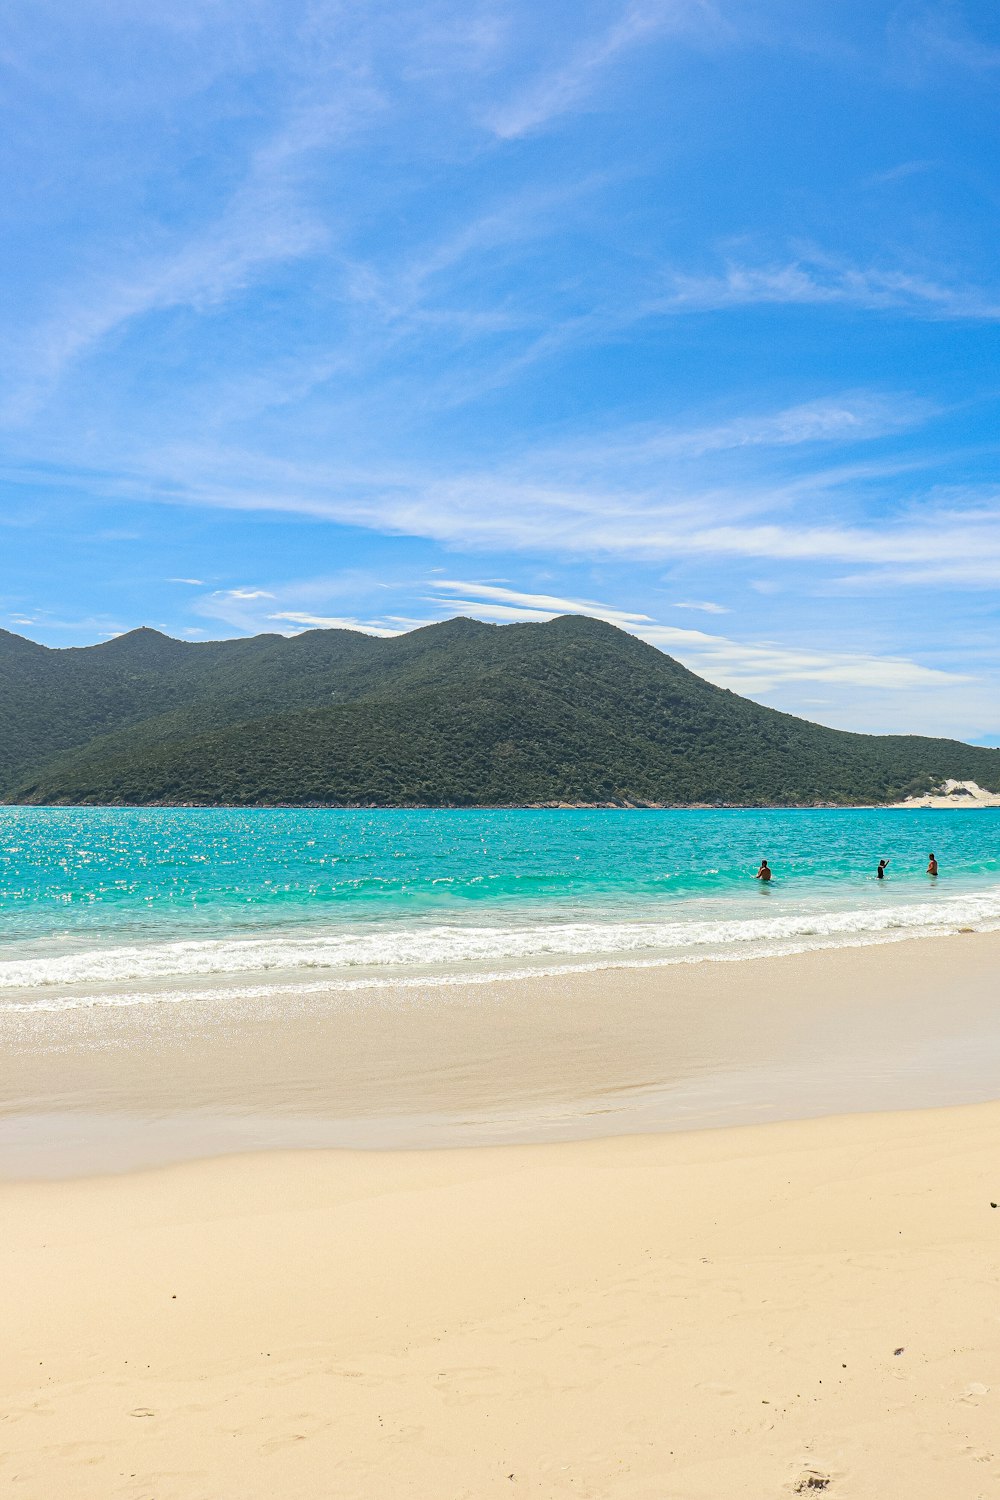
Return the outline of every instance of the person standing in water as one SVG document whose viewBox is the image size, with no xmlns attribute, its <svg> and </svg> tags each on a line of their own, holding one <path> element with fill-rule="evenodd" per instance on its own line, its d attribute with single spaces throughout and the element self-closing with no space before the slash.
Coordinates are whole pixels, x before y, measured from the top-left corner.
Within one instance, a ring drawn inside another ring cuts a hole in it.
<svg viewBox="0 0 1000 1500">
<path fill-rule="evenodd" d="M 889 861 L 883 858 L 879 862 L 876 873 L 877 879 L 882 880 L 885 878 L 885 870 Z"/>
<path fill-rule="evenodd" d="M 933 852 L 928 855 L 928 864 L 926 873 L 930 876 L 934 877 L 938 877 L 938 863 Z"/>
<path fill-rule="evenodd" d="M 758 881 L 769 882 L 772 878 L 772 872 L 766 859 L 762 859 L 760 867 L 755 877 Z"/>
</svg>

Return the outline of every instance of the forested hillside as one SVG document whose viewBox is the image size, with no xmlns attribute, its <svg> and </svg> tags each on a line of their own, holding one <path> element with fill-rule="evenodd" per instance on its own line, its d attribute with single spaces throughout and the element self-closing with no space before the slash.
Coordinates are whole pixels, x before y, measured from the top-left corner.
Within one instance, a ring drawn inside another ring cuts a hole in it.
<svg viewBox="0 0 1000 1500">
<path fill-rule="evenodd" d="M 661 652 L 602 622 L 570 615 L 547 623 L 494 626 L 459 618 L 386 640 L 338 630 L 191 645 L 143 629 L 99 646 L 55 651 L 0 632 L 0 791 L 7 802 L 167 804 L 513 805 L 566 802 L 764 805 L 885 802 L 950 776 L 1000 790 L 1000 751 L 919 737 L 858 735 L 829 729 L 774 711 L 709 684 Z"/>
</svg>

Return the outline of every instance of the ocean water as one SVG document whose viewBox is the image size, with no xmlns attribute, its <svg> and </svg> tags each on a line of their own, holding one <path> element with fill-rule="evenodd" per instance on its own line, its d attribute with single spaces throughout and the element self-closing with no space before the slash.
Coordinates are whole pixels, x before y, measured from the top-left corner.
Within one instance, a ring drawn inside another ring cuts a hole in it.
<svg viewBox="0 0 1000 1500">
<path fill-rule="evenodd" d="M 0 807 L 0 1011 L 136 1004 L 293 990 L 441 984 L 499 975 L 663 963 L 732 960 L 823 947 L 1000 927 L 1000 810 L 431 811 L 31 809 Z M 776 871 L 767 888 L 752 878 L 762 855 Z M 932 848 L 942 865 L 937 882 L 923 873 Z M 873 878 L 879 857 L 890 859 L 887 881 Z"/>
</svg>

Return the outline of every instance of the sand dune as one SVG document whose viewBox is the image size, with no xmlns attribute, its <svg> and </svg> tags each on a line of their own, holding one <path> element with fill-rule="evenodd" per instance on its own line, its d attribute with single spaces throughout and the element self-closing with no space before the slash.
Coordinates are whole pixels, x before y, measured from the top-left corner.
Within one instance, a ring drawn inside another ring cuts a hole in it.
<svg viewBox="0 0 1000 1500">
<path fill-rule="evenodd" d="M 910 797 L 891 805 L 900 808 L 925 808 L 1000 807 L 1000 794 L 988 791 L 975 782 L 947 779 L 928 794 Z"/>
</svg>

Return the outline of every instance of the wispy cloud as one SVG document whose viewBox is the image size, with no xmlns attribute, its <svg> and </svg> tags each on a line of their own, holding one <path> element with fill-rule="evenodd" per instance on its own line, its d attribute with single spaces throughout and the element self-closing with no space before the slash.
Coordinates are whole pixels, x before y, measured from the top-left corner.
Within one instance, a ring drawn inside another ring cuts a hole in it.
<svg viewBox="0 0 1000 1500">
<path fill-rule="evenodd" d="M 6 421 L 24 421 L 69 367 L 139 318 L 180 307 L 203 314 L 226 303 L 275 267 L 315 253 L 329 242 L 329 228 L 299 192 L 308 158 L 353 133 L 363 115 L 378 109 L 378 98 L 368 87 L 344 92 L 336 102 L 310 106 L 294 113 L 276 132 L 253 151 L 242 182 L 216 217 L 158 254 L 142 256 L 118 245 L 109 252 L 116 270 L 64 290 L 50 316 L 26 335 L 21 349 L 13 351 L 17 383 L 2 409 Z"/>
<path fill-rule="evenodd" d="M 891 20 L 890 35 L 920 77 L 939 76 L 942 68 L 956 69 L 986 77 L 1000 70 L 1000 47 L 975 31 L 964 19 L 958 6 L 937 4 L 912 7 L 901 7 Z"/>
<path fill-rule="evenodd" d="M 822 444 L 865 442 L 920 426 L 936 413 L 934 405 L 926 399 L 907 394 L 857 391 L 819 398 L 773 411 L 761 411 L 706 425 L 649 424 L 574 442 L 571 451 L 582 464 L 614 464 L 671 458 L 696 459 L 748 449 L 780 449 Z M 543 449 L 535 455 L 536 462 L 549 462 L 567 455 Z"/>
<path fill-rule="evenodd" d="M 292 611 L 282 611 L 267 615 L 268 620 L 289 623 L 305 628 L 340 629 L 353 631 L 379 637 L 392 637 L 401 634 L 402 630 L 362 621 L 349 617 L 328 616 Z"/>
<path fill-rule="evenodd" d="M 223 623 L 230 630 L 250 635 L 273 630 L 290 636 L 307 629 L 344 629 L 384 637 L 398 635 L 406 626 L 369 608 L 373 596 L 395 597 L 399 587 L 380 576 L 358 569 L 345 569 L 331 574 L 268 580 L 268 587 L 240 587 L 212 591 L 195 598 L 190 606 L 198 616 Z M 369 607 L 357 608 L 359 600 Z"/>
<path fill-rule="evenodd" d="M 901 162 L 890 168 L 869 175 L 862 184 L 866 187 L 879 187 L 905 180 L 931 170 L 940 164 L 933 159 L 920 158 Z"/>
<path fill-rule="evenodd" d="M 238 400 L 298 401 L 327 382 L 375 378 L 381 367 L 419 357 L 420 382 L 411 399 L 423 410 L 441 412 L 474 405 L 492 392 L 515 386 L 539 366 L 627 338 L 636 329 L 656 330 L 665 319 L 758 306 L 861 310 L 922 320 L 990 322 L 1000 318 L 1000 289 L 894 264 L 864 266 L 813 249 L 770 261 L 729 260 L 720 268 L 698 273 L 674 266 L 658 271 L 637 263 L 617 267 L 613 280 L 577 269 L 573 296 L 551 257 L 575 217 L 587 222 L 579 207 L 603 186 L 597 176 L 581 181 L 521 189 L 490 202 L 436 241 L 390 257 L 342 258 L 337 278 L 349 325 L 325 352 L 280 362 L 241 383 Z M 894 422 L 888 400 L 880 412 L 873 406 L 870 420 Z M 505 266 L 521 268 L 513 281 L 502 272 Z M 803 403 L 801 421 L 809 421 L 809 403 Z"/>
<path fill-rule="evenodd" d="M 762 304 L 844 306 L 876 311 L 894 311 L 918 317 L 995 321 L 1000 318 L 1000 295 L 993 289 L 948 282 L 914 272 L 890 267 L 862 267 L 818 255 L 803 255 L 790 260 L 759 264 L 728 261 L 721 272 L 696 275 L 672 270 L 665 277 L 666 292 L 658 306 L 663 313 L 699 312 Z"/>
<path fill-rule="evenodd" d="M 912 688 L 940 688 L 973 681 L 970 675 L 943 671 L 902 657 L 810 649 L 765 641 L 739 641 L 730 637 L 666 625 L 647 616 L 593 600 L 543 594 L 455 580 L 435 582 L 435 587 L 463 596 L 428 599 L 450 609 L 457 608 L 481 618 L 505 621 L 543 621 L 561 614 L 579 614 L 609 622 L 674 655 L 693 670 L 721 686 L 743 693 L 766 694 L 792 683 L 813 683 L 870 690 L 906 690 Z"/>
<path fill-rule="evenodd" d="M 732 612 L 728 607 L 711 601 L 675 601 L 671 603 L 672 608 L 696 611 L 714 615 L 726 614 Z"/>
<path fill-rule="evenodd" d="M 659 563 L 666 559 L 763 560 L 789 565 L 816 564 L 831 583 L 836 569 L 847 570 L 845 587 L 858 588 L 858 576 L 907 584 L 933 579 L 967 588 L 995 586 L 1000 566 L 1000 505 L 995 486 L 943 487 L 932 482 L 947 456 L 865 457 L 829 464 L 817 463 L 812 451 L 830 443 L 867 442 L 921 421 L 930 405 L 912 398 L 857 393 L 707 424 L 647 426 L 531 450 L 486 470 L 442 474 L 418 465 L 351 465 L 275 458 L 256 450 L 189 445 L 157 449 L 115 479 L 105 469 L 91 481 L 105 495 L 227 510 L 292 514 L 361 527 L 385 534 L 419 537 L 467 550 L 535 551 L 562 559 L 616 557 Z M 315 613 L 317 601 L 296 599 L 288 604 Z M 879 501 L 873 514 L 864 503 L 870 494 Z M 896 492 L 891 505 L 883 500 L 887 484 Z"/>
<path fill-rule="evenodd" d="M 695 26 L 720 25 L 709 4 L 696 0 L 632 0 L 605 31 L 582 44 L 562 62 L 549 69 L 507 103 L 492 110 L 487 116 L 487 123 L 498 137 L 509 140 L 527 135 L 580 106 L 588 97 L 601 75 L 623 56 L 654 36 L 687 31 Z"/>
<path fill-rule="evenodd" d="M 11 621 L 23 627 L 32 626 L 32 639 L 43 638 L 53 632 L 57 639 L 65 639 L 66 635 L 82 636 L 86 641 L 91 641 L 96 637 L 108 638 L 122 634 L 135 626 L 125 625 L 106 614 L 95 614 L 78 617 L 67 617 L 55 614 L 39 607 L 32 615 L 11 616 Z"/>
<path fill-rule="evenodd" d="M 834 498 L 882 474 L 879 466 L 813 472 L 780 481 L 726 481 L 699 491 L 648 481 L 636 490 L 609 483 L 549 483 L 519 474 L 474 473 L 442 479 L 414 474 L 353 473 L 326 466 L 268 462 L 260 457 L 228 453 L 201 457 L 169 484 L 146 488 L 141 481 L 124 479 L 121 486 L 144 498 L 227 509 L 285 512 L 367 527 L 389 534 L 420 536 L 464 548 L 547 552 L 567 557 L 624 557 L 655 562 L 679 557 L 759 559 L 788 563 L 852 564 L 885 570 L 904 582 L 917 576 L 959 580 L 968 586 L 995 586 L 1000 565 L 1000 510 L 987 490 L 976 505 L 933 494 L 876 521 L 812 521 L 774 517 L 774 512 Z"/>
<path fill-rule="evenodd" d="M 239 588 L 216 591 L 215 597 L 225 599 L 245 601 L 251 601 L 263 599 L 272 599 L 276 596 L 269 591 L 261 589 Z"/>
<path fill-rule="evenodd" d="M 468 607 L 495 614 L 500 618 L 523 618 L 532 614 L 547 619 L 558 613 L 581 613 L 627 629 L 634 629 L 636 625 L 653 623 L 648 615 L 623 610 L 596 602 L 521 591 L 485 583 L 471 583 L 455 580 L 433 579 L 433 588 L 455 595 L 469 594 L 477 600 L 456 598 L 446 599 L 434 598 L 428 602 L 445 603 L 451 607 Z"/>
</svg>

